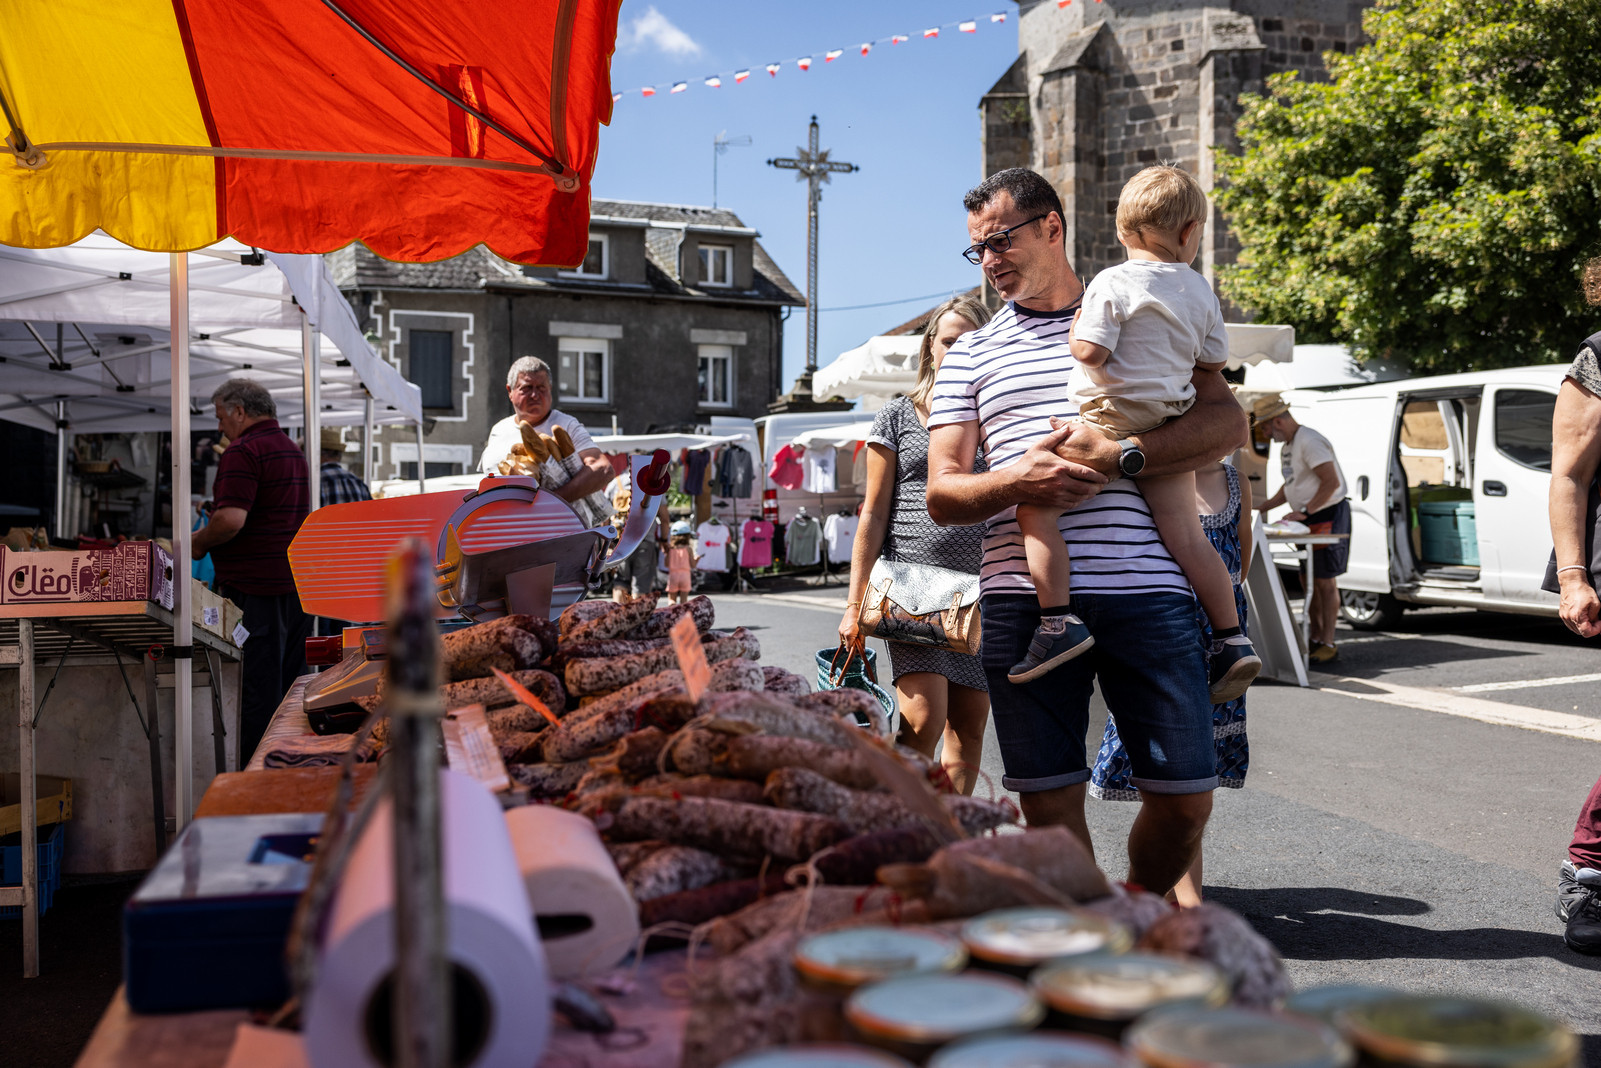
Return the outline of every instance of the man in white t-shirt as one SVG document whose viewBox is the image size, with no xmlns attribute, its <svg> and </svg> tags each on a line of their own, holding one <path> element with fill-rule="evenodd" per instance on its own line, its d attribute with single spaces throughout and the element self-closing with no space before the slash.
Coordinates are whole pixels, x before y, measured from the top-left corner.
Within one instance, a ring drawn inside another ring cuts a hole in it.
<svg viewBox="0 0 1601 1068">
<path fill-rule="evenodd" d="M 1047 179 L 1018 167 L 993 175 L 964 198 L 971 246 L 964 253 L 1007 303 L 988 324 L 959 338 L 940 367 L 929 405 L 928 507 L 930 516 L 942 526 L 987 522 L 981 569 L 982 657 L 1008 789 L 1017 790 L 1029 826 L 1060 824 L 1090 844 L 1084 805 L 1090 776 L 1086 748 L 1091 687 L 1098 684 L 1123 738 L 1143 804 L 1128 838 L 1129 879 L 1160 895 L 1173 887 L 1196 858 L 1218 780 L 1207 675 L 1194 597 L 1182 572 L 1164 548 L 1134 476 L 1194 471 L 1244 442 L 1244 415 L 1217 372 L 1194 371 L 1195 402 L 1186 413 L 1118 443 L 1073 421 L 1053 430 L 1052 419 L 1074 413 L 1066 391 L 1074 364 L 1067 338 L 1083 289 L 1065 255 L 1062 203 Z M 1025 652 L 1041 616 L 1014 512 L 1024 502 L 1060 511 L 1058 527 L 1072 552 L 1074 609 L 1099 636 L 1096 646 L 1043 679 L 1012 685 L 1006 675 Z M 989 470 L 973 474 L 978 449 L 983 448 Z"/>
<path fill-rule="evenodd" d="M 1293 510 L 1281 518 L 1303 522 L 1316 534 L 1346 534 L 1346 540 L 1313 549 L 1313 586 L 1308 607 L 1309 657 L 1313 662 L 1329 662 L 1337 657 L 1334 635 L 1340 599 L 1337 578 L 1347 570 L 1351 521 L 1347 484 L 1329 440 L 1312 428 L 1301 426 L 1289 413 L 1289 405 L 1276 393 L 1258 399 L 1252 408 L 1252 420 L 1281 446 L 1282 487 L 1257 507 L 1264 517 L 1270 510 L 1287 502 Z"/>
<path fill-rule="evenodd" d="M 604 489 L 614 475 L 610 463 L 596 446 L 586 428 L 573 417 L 553 408 L 552 378 L 548 364 L 536 357 L 525 356 L 514 361 L 508 372 L 506 389 L 515 412 L 492 427 L 481 457 L 480 472 L 487 474 L 496 473 L 500 464 L 522 440 L 519 424 L 531 425 L 538 432 L 550 435 L 556 427 L 564 428 L 571 439 L 584 468 L 565 484 L 552 491 L 563 500 L 570 502 Z"/>
</svg>

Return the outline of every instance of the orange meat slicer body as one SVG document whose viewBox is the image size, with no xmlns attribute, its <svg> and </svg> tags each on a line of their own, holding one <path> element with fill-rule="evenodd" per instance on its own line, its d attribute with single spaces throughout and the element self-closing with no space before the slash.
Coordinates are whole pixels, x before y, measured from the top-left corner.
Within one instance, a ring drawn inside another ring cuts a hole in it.
<svg viewBox="0 0 1601 1068">
<path fill-rule="evenodd" d="M 476 490 L 463 495 L 459 490 L 326 506 L 311 513 L 289 547 L 289 559 L 305 613 L 363 623 L 385 619 L 385 564 L 403 539 L 417 536 L 435 548 L 439 616 L 478 621 L 516 612 L 554 616 L 579 598 L 604 572 L 621 564 L 652 530 L 669 481 L 669 456 L 664 449 L 650 456 L 631 457 L 632 507 L 622 532 L 609 525 L 586 529 L 568 504 L 527 477 L 486 476 Z"/>
</svg>

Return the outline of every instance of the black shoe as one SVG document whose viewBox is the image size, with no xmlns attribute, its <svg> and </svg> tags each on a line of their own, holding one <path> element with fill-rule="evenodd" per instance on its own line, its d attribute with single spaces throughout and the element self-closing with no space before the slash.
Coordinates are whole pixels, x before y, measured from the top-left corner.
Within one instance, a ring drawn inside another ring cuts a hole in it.
<svg viewBox="0 0 1601 1068">
<path fill-rule="evenodd" d="M 1588 868 L 1577 868 L 1569 861 L 1564 861 L 1559 879 L 1558 917 L 1566 920 L 1565 943 L 1574 951 L 1589 955 L 1601 955 L 1601 871 Z"/>
<path fill-rule="evenodd" d="M 1094 645 L 1095 640 L 1081 620 L 1071 613 L 1061 616 L 1066 625 L 1059 631 L 1047 630 L 1044 622 L 1036 629 L 1025 657 L 1011 668 L 1008 674 L 1008 681 L 1014 684 L 1027 683 L 1044 675 L 1059 665 L 1080 655 Z"/>
<path fill-rule="evenodd" d="M 1249 640 L 1242 635 L 1236 635 L 1221 641 L 1213 641 L 1210 652 L 1210 699 L 1212 704 L 1224 704 L 1241 696 L 1261 671 L 1261 662 Z"/>
</svg>

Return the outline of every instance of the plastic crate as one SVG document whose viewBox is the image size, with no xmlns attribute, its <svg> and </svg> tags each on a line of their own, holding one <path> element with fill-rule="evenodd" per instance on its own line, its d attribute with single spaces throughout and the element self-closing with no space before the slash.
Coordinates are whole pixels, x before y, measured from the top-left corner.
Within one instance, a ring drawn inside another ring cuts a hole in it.
<svg viewBox="0 0 1601 1068">
<path fill-rule="evenodd" d="M 1476 531 L 1475 507 L 1473 501 L 1421 501 L 1417 506 L 1423 560 L 1428 563 L 1451 565 L 1479 566 L 1480 562 Z"/>
<path fill-rule="evenodd" d="M 65 824 L 57 823 L 37 829 L 38 841 L 37 898 L 39 915 L 43 916 L 51 906 L 55 892 L 60 886 Z M 22 860 L 20 832 L 0 838 L 0 885 L 18 886 L 22 880 Z M 22 910 L 21 905 L 0 907 L 0 919 L 21 918 Z"/>
</svg>

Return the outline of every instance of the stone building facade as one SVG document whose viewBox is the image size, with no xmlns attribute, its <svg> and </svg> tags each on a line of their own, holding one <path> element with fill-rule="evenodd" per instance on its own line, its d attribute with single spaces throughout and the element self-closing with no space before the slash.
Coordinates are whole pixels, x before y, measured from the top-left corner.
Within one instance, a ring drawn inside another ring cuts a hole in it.
<svg viewBox="0 0 1601 1068">
<path fill-rule="evenodd" d="M 490 426 L 512 412 L 504 387 L 508 367 L 517 356 L 536 355 L 556 370 L 557 406 L 596 432 L 632 434 L 709 423 L 712 416 L 758 417 L 781 391 L 783 315 L 806 300 L 760 245 L 757 233 L 729 210 L 596 199 L 591 205 L 590 256 L 574 271 L 516 265 L 481 247 L 435 264 L 403 264 L 383 260 L 357 244 L 328 255 L 331 269 L 379 352 L 422 389 L 427 428 L 421 454 L 429 478 L 475 471 Z M 418 449 L 414 428 L 397 426 L 376 435 L 375 478 L 415 478 Z"/>
<path fill-rule="evenodd" d="M 1055 0 L 1020 0 L 1019 57 L 980 102 L 984 175 L 1012 166 L 1029 166 L 1051 179 L 1064 203 L 1069 256 L 1084 278 L 1125 259 L 1115 232 L 1115 210 L 1121 186 L 1141 168 L 1157 161 L 1174 161 L 1197 176 L 1208 191 L 1215 187 L 1213 147 L 1237 151 L 1235 131 L 1243 93 L 1263 93 L 1268 75 L 1294 69 L 1310 80 L 1327 77 L 1323 54 L 1351 50 L 1361 42 L 1361 15 L 1372 0 L 1116 0 L 1115 4 L 1083 0 L 1060 7 Z M 1239 246 L 1215 208 L 1197 266 L 1215 283 L 1215 268 L 1234 261 Z"/>
</svg>

